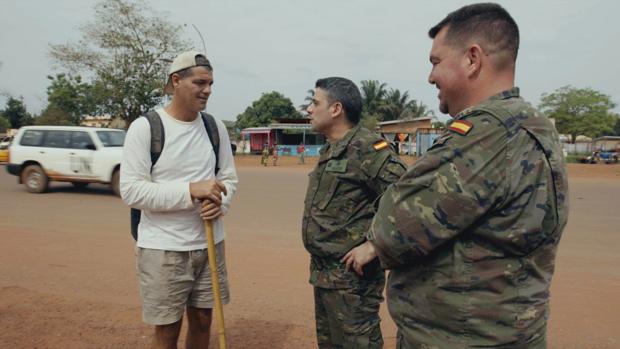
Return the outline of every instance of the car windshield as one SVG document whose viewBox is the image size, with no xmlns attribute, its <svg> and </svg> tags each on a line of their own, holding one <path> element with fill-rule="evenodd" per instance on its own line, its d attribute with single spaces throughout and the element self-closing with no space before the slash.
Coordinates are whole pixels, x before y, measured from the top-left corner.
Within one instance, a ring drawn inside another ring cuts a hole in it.
<svg viewBox="0 0 620 349">
<path fill-rule="evenodd" d="M 118 130 L 116 131 L 96 131 L 97 136 L 105 147 L 122 147 L 124 143 L 126 132 Z"/>
</svg>

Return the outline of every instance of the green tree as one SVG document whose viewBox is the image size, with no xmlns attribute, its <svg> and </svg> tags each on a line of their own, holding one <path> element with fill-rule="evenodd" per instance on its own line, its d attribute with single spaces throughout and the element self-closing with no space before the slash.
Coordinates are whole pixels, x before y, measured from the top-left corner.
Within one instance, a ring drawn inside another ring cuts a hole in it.
<svg viewBox="0 0 620 349">
<path fill-rule="evenodd" d="M 386 83 L 381 83 L 376 80 L 362 80 L 361 83 L 361 93 L 362 97 L 363 111 L 367 113 L 367 115 L 372 115 L 376 117 L 380 114 L 380 109 L 383 103 L 385 97 L 387 93 L 386 87 Z"/>
<path fill-rule="evenodd" d="M 437 121 L 432 122 L 431 127 L 435 129 L 444 129 L 446 126 L 447 125 L 443 122 L 437 120 Z"/>
<path fill-rule="evenodd" d="M 247 107 L 245 111 L 237 116 L 236 121 L 237 128 L 242 129 L 250 127 L 268 126 L 274 118 L 303 118 L 302 114 L 296 110 L 291 100 L 278 92 L 273 91 L 268 93 L 263 93 L 259 99 L 253 102 L 251 106 Z"/>
<path fill-rule="evenodd" d="M 382 121 L 389 121 L 404 118 L 409 104 L 410 103 L 408 90 L 402 93 L 397 89 L 390 89 L 385 95 L 383 100 L 378 109 L 381 116 Z"/>
<path fill-rule="evenodd" d="M 222 120 L 222 121 L 225 125 L 229 135 L 230 139 L 234 141 L 241 139 L 241 135 L 236 126 L 236 122 L 234 121 L 226 120 Z"/>
<path fill-rule="evenodd" d="M 47 89 L 48 99 L 48 108 L 51 115 L 60 115 L 59 112 L 64 112 L 66 121 L 71 125 L 79 125 L 83 116 L 94 112 L 95 110 L 91 91 L 92 89 L 90 85 L 83 82 L 79 75 L 75 76 L 63 74 L 57 74 L 55 77 L 47 76 L 51 83 Z M 45 114 L 45 110 L 42 115 Z"/>
<path fill-rule="evenodd" d="M 34 123 L 36 125 L 62 125 L 60 126 L 76 125 L 73 123 L 71 115 L 65 111 L 55 106 L 50 105 L 46 109 L 42 111 L 41 115 L 35 118 Z"/>
<path fill-rule="evenodd" d="M 2 116 L 0 116 L 0 132 L 4 133 L 7 129 L 11 128 L 11 124 L 9 120 Z"/>
<path fill-rule="evenodd" d="M 414 100 L 411 100 L 408 104 L 406 110 L 404 114 L 404 118 L 408 119 L 412 119 L 422 117 L 431 117 L 431 118 L 435 117 L 435 112 L 422 102 Z"/>
<path fill-rule="evenodd" d="M 0 115 L 7 119 L 10 123 L 10 128 L 19 128 L 22 126 L 31 125 L 33 121 L 31 115 L 27 111 L 22 99 L 17 99 L 13 97 L 9 97 L 7 101 L 6 106 L 4 110 L 0 111 Z"/>
<path fill-rule="evenodd" d="M 311 104 L 314 97 L 314 89 L 308 89 L 307 91 L 307 95 L 304 99 L 304 103 L 300 104 L 299 106 L 299 110 L 302 114 L 303 115 L 307 115 L 307 109 L 310 105 Z"/>
<path fill-rule="evenodd" d="M 56 63 L 71 72 L 84 72 L 93 77 L 92 86 L 92 96 L 97 96 L 93 100 L 97 113 L 120 116 L 129 123 L 155 105 L 161 100 L 161 93 L 166 76 L 167 62 L 178 53 L 189 49 L 189 43 L 181 39 L 181 26 L 170 23 L 165 16 L 157 14 L 143 2 L 127 0 L 104 0 L 96 5 L 94 20 L 81 27 L 82 38 L 78 43 L 51 45 L 50 55 Z"/>
<path fill-rule="evenodd" d="M 606 134 L 610 134 L 614 132 L 614 127 L 619 117 L 611 111 L 616 105 L 609 96 L 589 88 L 577 88 L 570 86 L 564 86 L 549 94 L 543 93 L 539 107 L 549 118 L 554 118 L 556 127 L 559 133 L 571 135 L 571 140 L 573 143 L 578 135 L 584 135 L 590 137 L 597 137 Z"/>
</svg>

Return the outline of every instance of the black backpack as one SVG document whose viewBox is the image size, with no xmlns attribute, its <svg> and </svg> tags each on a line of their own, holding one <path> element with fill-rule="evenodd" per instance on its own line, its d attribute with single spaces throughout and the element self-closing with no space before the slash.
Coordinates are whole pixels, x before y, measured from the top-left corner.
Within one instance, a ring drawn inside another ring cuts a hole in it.
<svg viewBox="0 0 620 349">
<path fill-rule="evenodd" d="M 148 111 L 144 116 L 148 121 L 150 125 L 151 139 L 150 151 L 151 159 L 151 171 L 158 160 L 164 147 L 165 134 L 161 118 L 157 112 L 153 110 Z M 216 163 L 215 168 L 215 174 L 219 173 L 219 150 L 220 140 L 217 125 L 213 116 L 209 114 L 201 112 L 201 117 L 205 126 L 208 136 L 214 150 Z M 141 210 L 133 208 L 131 208 L 131 234 L 133 239 L 137 241 L 138 235 L 138 227 L 141 217 Z"/>
</svg>

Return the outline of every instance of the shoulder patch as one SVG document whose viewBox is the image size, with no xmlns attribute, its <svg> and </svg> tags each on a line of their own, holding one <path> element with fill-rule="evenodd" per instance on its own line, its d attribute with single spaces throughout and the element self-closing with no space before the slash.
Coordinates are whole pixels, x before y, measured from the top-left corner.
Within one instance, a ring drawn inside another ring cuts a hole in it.
<svg viewBox="0 0 620 349">
<path fill-rule="evenodd" d="M 453 131 L 462 135 L 466 135 L 473 127 L 472 123 L 466 120 L 455 120 L 457 121 L 452 122 L 448 128 L 449 128 L 449 130 Z"/>
<path fill-rule="evenodd" d="M 372 145 L 372 147 L 375 151 L 379 151 L 388 147 L 389 145 L 385 140 L 381 140 L 376 142 Z"/>
</svg>

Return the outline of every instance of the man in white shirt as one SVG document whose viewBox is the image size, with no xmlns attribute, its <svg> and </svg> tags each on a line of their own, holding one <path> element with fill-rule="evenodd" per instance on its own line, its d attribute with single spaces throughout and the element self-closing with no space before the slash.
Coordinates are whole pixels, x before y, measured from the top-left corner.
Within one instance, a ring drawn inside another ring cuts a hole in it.
<svg viewBox="0 0 620 349">
<path fill-rule="evenodd" d="M 137 118 L 129 127 L 124 146 L 120 185 L 122 199 L 129 206 L 142 210 L 136 248 L 137 266 L 144 321 L 155 326 L 154 348 L 176 348 L 184 310 L 187 309 L 188 329 L 186 344 L 188 348 L 208 348 L 212 309 L 214 305 L 203 220 L 213 221 L 219 277 L 223 304 L 230 302 L 225 262 L 223 222 L 220 217 L 227 212 L 238 181 L 228 135 L 224 124 L 216 119 L 220 143 L 218 161 L 219 170 L 216 174 L 216 156 L 200 113 L 206 106 L 213 85 L 213 70 L 205 55 L 194 50 L 177 55 L 171 66 L 164 92 L 172 95 L 172 103 L 156 110 L 162 122 L 165 140 L 161 154 L 153 167 L 151 159 L 151 132 L 149 121 L 144 117 Z"/>
</svg>

